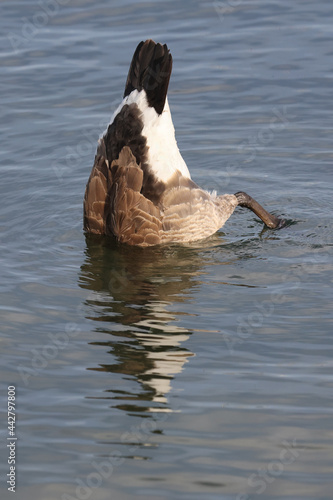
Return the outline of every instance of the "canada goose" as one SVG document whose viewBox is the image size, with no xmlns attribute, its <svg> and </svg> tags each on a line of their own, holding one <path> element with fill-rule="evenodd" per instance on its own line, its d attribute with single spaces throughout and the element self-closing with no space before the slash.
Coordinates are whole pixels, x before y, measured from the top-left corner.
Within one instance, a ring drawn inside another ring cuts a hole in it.
<svg viewBox="0 0 333 500">
<path fill-rule="evenodd" d="M 179 151 L 167 98 L 167 91 L 172 68 L 172 57 L 166 44 L 162 45 L 151 40 L 140 42 L 134 54 L 127 78 L 123 100 L 115 112 L 103 137 L 99 140 L 93 168 L 87 184 L 84 199 L 84 229 L 89 233 L 113 235 L 121 242 L 133 245 L 146 246 L 164 243 L 184 243 L 206 238 L 220 229 L 238 206 L 250 208 L 270 228 L 280 228 L 284 224 L 282 220 L 264 210 L 262 206 L 244 192 L 219 196 L 201 189 L 191 178 L 188 168 Z"/>
</svg>

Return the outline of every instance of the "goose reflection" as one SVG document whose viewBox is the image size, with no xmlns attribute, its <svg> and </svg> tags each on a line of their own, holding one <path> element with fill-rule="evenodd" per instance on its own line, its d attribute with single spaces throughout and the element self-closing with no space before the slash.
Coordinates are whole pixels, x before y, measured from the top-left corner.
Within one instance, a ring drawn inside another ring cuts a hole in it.
<svg viewBox="0 0 333 500">
<path fill-rule="evenodd" d="M 199 286 L 205 260 L 203 246 L 198 250 L 193 247 L 155 247 L 143 249 L 119 245 L 105 238 L 91 236 L 87 237 L 86 257 L 80 272 L 80 286 L 93 292 L 85 301 L 86 317 L 96 322 L 96 330 L 109 334 L 104 341 L 91 343 L 107 346 L 116 361 L 111 364 L 104 364 L 90 369 L 104 371 L 125 375 L 122 379 L 138 381 L 137 389 L 112 388 L 107 391 L 116 407 L 130 413 L 171 412 L 167 398 L 173 378 L 184 369 L 185 364 L 193 354 L 185 345 L 192 332 L 177 324 L 181 314 L 175 311 L 178 304 L 190 301 L 192 292 Z M 212 238 L 206 245 L 212 246 Z"/>
</svg>

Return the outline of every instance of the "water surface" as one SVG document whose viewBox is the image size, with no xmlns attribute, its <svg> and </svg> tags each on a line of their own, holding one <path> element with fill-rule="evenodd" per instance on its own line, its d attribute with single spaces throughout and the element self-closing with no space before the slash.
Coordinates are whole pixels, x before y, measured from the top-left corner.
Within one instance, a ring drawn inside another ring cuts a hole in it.
<svg viewBox="0 0 333 500">
<path fill-rule="evenodd" d="M 254 498 L 269 500 L 331 500 L 333 453 L 332 430 L 332 268 L 332 28 L 333 4 L 329 1 L 289 3 L 285 0 L 266 2 L 159 2 L 63 0 L 48 6 L 34 1 L 1 1 L 2 42 L 1 63 L 1 233 L 2 265 L 1 296 L 2 393 L 5 410 L 7 385 L 17 385 L 17 495 L 18 500 L 93 499 L 247 500 Z M 283 231 L 267 231 L 251 212 L 238 209 L 219 233 L 197 244 L 143 249 L 120 246 L 111 240 L 84 236 L 82 229 L 82 199 L 99 137 L 121 97 L 131 57 L 138 42 L 149 37 L 168 44 L 175 59 L 169 97 L 180 148 L 195 181 L 205 188 L 226 192 L 247 191 L 271 211 L 292 221 Z M 2 498 L 11 498 L 5 484 L 7 471 L 6 417 L 3 413 L 1 443 Z"/>
</svg>

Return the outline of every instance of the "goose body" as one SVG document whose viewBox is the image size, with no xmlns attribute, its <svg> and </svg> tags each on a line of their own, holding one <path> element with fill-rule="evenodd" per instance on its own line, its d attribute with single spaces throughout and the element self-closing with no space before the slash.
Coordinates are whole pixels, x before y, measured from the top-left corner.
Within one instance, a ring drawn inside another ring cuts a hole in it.
<svg viewBox="0 0 333 500">
<path fill-rule="evenodd" d="M 157 44 L 150 39 L 139 44 L 134 54 L 127 78 L 123 100 L 115 112 L 107 129 L 99 141 L 93 167 L 86 188 L 84 200 L 84 229 L 88 232 L 98 234 L 114 235 L 120 242 L 135 245 L 144 246 L 175 242 L 179 243 L 193 241 L 208 237 L 221 228 L 233 212 L 237 205 L 246 206 L 254 211 L 270 227 L 278 227 L 282 222 L 267 212 L 257 203 L 245 193 L 227 194 L 219 196 L 201 189 L 191 178 L 190 173 L 177 145 L 173 123 L 167 98 L 167 92 L 172 66 L 172 58 L 166 45 Z"/>
</svg>

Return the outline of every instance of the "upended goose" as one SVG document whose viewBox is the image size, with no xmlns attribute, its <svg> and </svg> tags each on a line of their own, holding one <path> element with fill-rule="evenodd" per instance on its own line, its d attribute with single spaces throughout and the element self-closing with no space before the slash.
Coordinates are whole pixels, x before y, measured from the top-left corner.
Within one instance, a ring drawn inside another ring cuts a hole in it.
<svg viewBox="0 0 333 500">
<path fill-rule="evenodd" d="M 206 238 L 220 229 L 238 206 L 250 208 L 270 228 L 281 228 L 284 221 L 267 212 L 261 205 L 244 192 L 219 196 L 201 189 L 191 178 L 188 168 L 178 148 L 167 98 L 167 91 L 172 68 L 172 57 L 166 45 L 149 40 L 139 44 L 134 54 L 127 78 L 123 100 L 115 112 L 103 137 L 99 140 L 93 168 L 87 184 L 84 199 L 84 228 L 88 233 L 114 235 L 118 241 L 132 245 L 145 246 L 169 243 L 184 243 Z"/>
</svg>

